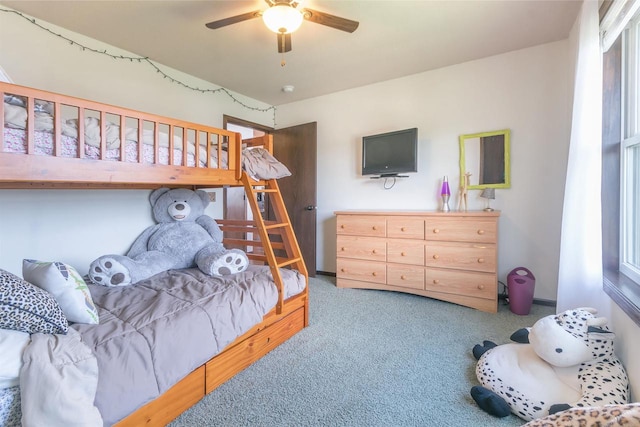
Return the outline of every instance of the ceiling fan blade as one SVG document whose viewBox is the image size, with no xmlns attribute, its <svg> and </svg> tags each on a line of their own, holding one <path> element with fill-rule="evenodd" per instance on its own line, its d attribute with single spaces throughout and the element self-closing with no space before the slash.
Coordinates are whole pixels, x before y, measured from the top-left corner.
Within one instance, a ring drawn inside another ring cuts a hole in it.
<svg viewBox="0 0 640 427">
<path fill-rule="evenodd" d="M 312 9 L 304 8 L 303 13 L 305 19 L 315 23 L 327 26 L 350 33 L 354 32 L 359 27 L 359 22 L 335 16 L 324 12 L 320 12 Z"/>
<path fill-rule="evenodd" d="M 233 24 L 241 22 L 247 20 L 255 18 L 260 17 L 262 13 L 260 10 L 250 12 L 219 20 L 210 22 L 206 24 L 206 27 L 212 29 L 216 29 Z"/>
<path fill-rule="evenodd" d="M 283 53 L 288 52 L 292 50 L 291 38 L 291 34 L 285 34 L 279 33 L 278 35 L 277 33 L 278 51 L 279 53 Z"/>
</svg>

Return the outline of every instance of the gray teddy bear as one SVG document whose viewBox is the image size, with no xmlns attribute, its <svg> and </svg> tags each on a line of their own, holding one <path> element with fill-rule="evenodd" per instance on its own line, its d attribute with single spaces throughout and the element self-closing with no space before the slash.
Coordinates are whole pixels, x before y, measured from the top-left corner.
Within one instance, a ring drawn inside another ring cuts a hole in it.
<svg viewBox="0 0 640 427">
<path fill-rule="evenodd" d="M 88 276 L 94 284 L 109 286 L 124 286 L 136 283 L 164 271 L 175 269 L 197 267 L 203 272 L 212 276 L 224 276 L 241 272 L 247 269 L 249 261 L 245 253 L 238 249 L 226 250 L 222 243 L 223 234 L 215 220 L 203 213 L 210 200 L 207 193 L 201 190 L 159 188 L 151 193 L 150 198 L 154 218 L 158 224 L 149 227 L 136 239 L 126 256 L 118 255 L 103 255 L 90 264 Z"/>
</svg>

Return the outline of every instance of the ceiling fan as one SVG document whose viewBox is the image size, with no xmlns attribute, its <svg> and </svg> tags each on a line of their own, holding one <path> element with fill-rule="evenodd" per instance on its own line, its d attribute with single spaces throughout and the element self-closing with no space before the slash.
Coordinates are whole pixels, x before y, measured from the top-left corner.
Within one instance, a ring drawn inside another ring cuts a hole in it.
<svg viewBox="0 0 640 427">
<path fill-rule="evenodd" d="M 262 17 L 265 24 L 268 28 L 277 34 L 278 52 L 283 53 L 291 51 L 291 33 L 298 29 L 304 20 L 306 20 L 350 33 L 354 32 L 358 27 L 359 23 L 355 21 L 307 8 L 301 7 L 301 2 L 293 0 L 265 0 L 269 8 L 263 11 L 258 10 L 238 15 L 207 23 L 206 27 L 212 29 L 217 29 L 226 26 L 255 18 Z"/>
</svg>

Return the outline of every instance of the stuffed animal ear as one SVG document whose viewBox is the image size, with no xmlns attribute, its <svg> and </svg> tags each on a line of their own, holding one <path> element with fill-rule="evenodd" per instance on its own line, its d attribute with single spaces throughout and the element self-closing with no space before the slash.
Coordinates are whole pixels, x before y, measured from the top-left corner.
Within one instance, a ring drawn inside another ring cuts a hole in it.
<svg viewBox="0 0 640 427">
<path fill-rule="evenodd" d="M 607 319 L 604 317 L 599 317 L 597 318 L 587 319 L 587 322 L 586 322 L 588 326 L 594 326 L 598 327 L 603 326 L 607 324 Z"/>
<path fill-rule="evenodd" d="M 203 207 L 207 207 L 210 202 L 209 194 L 206 191 L 202 190 L 196 190 L 195 192 L 196 194 L 201 200 L 203 204 Z"/>
<path fill-rule="evenodd" d="M 203 190 L 196 190 L 195 192 L 202 202 L 202 207 L 205 208 L 208 206 L 211 201 L 209 197 L 209 193 Z"/>
<path fill-rule="evenodd" d="M 587 333 L 590 339 L 593 339 L 597 337 L 602 339 L 611 340 L 615 338 L 615 334 L 611 331 L 603 329 L 599 327 L 592 326 L 588 326 L 587 331 Z"/>
<path fill-rule="evenodd" d="M 155 190 L 151 193 L 150 198 L 151 205 L 153 206 L 160 197 L 171 189 L 164 187 Z"/>
<path fill-rule="evenodd" d="M 598 318 L 587 319 L 587 332 L 589 339 L 598 339 L 611 340 L 615 338 L 615 334 L 608 330 L 603 328 L 607 323 L 607 319 L 604 317 L 596 317 Z"/>
<path fill-rule="evenodd" d="M 523 344 L 528 344 L 529 342 L 529 328 L 522 328 L 513 333 L 510 338 L 512 341 Z"/>
</svg>

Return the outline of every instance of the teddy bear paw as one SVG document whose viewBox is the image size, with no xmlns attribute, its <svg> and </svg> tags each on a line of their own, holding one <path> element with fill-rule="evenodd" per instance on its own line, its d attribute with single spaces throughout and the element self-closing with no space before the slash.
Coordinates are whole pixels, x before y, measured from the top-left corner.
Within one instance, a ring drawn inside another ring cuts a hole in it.
<svg viewBox="0 0 640 427">
<path fill-rule="evenodd" d="M 246 270 L 249 264 L 248 258 L 245 253 L 239 250 L 235 250 L 231 249 L 222 255 L 214 263 L 211 269 L 211 274 L 215 276 L 225 276 L 239 273 Z"/>
<path fill-rule="evenodd" d="M 110 257 L 102 257 L 92 263 L 89 270 L 89 277 L 94 284 L 106 286 L 125 286 L 131 284 L 131 278 L 128 269 L 116 260 Z"/>
</svg>

